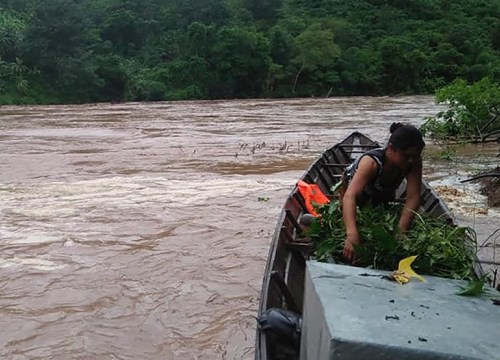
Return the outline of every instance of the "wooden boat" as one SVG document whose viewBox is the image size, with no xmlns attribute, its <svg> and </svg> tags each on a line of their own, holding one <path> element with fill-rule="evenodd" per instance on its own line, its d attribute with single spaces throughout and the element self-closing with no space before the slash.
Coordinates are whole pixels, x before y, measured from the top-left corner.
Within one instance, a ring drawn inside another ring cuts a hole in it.
<svg viewBox="0 0 500 360">
<path fill-rule="evenodd" d="M 296 186 L 287 199 L 279 218 L 271 244 L 261 292 L 259 314 L 263 314 L 266 310 L 274 308 L 281 309 L 286 309 L 296 314 L 301 314 L 304 298 L 304 282 L 306 263 L 314 249 L 313 244 L 304 239 L 303 232 L 305 227 L 301 223 L 301 217 L 307 212 L 305 203 Z M 306 183 L 318 185 L 324 194 L 330 198 L 334 198 L 331 189 L 341 178 L 345 168 L 361 154 L 380 145 L 359 132 L 354 132 L 341 142 L 324 152 L 307 170 L 301 178 Z M 287 345 L 276 344 L 276 338 L 271 337 L 259 326 L 257 330 L 255 360 L 293 359 L 297 357 L 297 349 L 286 349 Z M 429 185 L 423 180 L 421 198 L 421 211 L 440 217 L 451 223 L 455 223 L 454 217 L 446 205 Z M 396 194 L 396 200 L 404 199 L 406 193 L 402 190 L 398 190 Z M 476 271 L 478 275 L 483 274 L 479 262 Z"/>
</svg>

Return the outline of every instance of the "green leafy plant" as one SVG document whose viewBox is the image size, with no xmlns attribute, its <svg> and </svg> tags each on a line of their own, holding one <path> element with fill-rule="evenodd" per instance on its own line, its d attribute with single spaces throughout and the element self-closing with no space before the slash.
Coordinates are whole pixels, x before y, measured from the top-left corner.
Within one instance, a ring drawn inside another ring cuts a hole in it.
<svg viewBox="0 0 500 360">
<path fill-rule="evenodd" d="M 483 276 L 479 279 L 473 280 L 469 282 L 466 286 L 460 286 L 460 290 L 456 293 L 457 295 L 468 296 L 477 296 L 483 293 L 484 291 L 484 286 L 486 282 L 487 278 L 486 276 Z"/>
<path fill-rule="evenodd" d="M 428 118 L 427 121 L 420 127 L 423 133 L 442 140 L 451 138 L 464 139 L 478 138 L 483 140 L 490 135 L 497 134 L 500 129 L 500 122 L 498 119 L 500 115 L 500 84 L 492 82 L 489 78 L 485 78 L 472 84 L 468 84 L 465 80 L 459 79 L 449 85 L 439 89 L 436 93 L 436 99 L 438 103 L 444 103 L 448 106 L 447 110 L 439 112 L 436 116 Z"/>
<path fill-rule="evenodd" d="M 456 158 L 457 152 L 456 148 L 450 147 L 451 146 L 446 146 L 445 148 L 440 151 L 439 158 L 442 160 L 448 161 L 452 161 Z"/>
<path fill-rule="evenodd" d="M 427 214 L 416 214 L 412 227 L 406 234 L 401 234 L 398 227 L 399 220 L 402 209 L 401 204 L 395 204 L 388 207 L 379 206 L 375 207 L 368 206 L 357 210 L 357 225 L 363 243 L 355 247 L 356 255 L 356 265 L 375 269 L 390 270 L 396 269 L 400 260 L 410 256 L 419 255 L 413 266 L 417 273 L 457 279 L 473 279 L 476 255 L 474 245 L 475 235 L 470 228 L 453 226 L 438 218 L 434 218 Z M 346 234 L 339 202 L 335 201 L 318 208 L 319 217 L 314 220 L 308 231 L 308 235 L 314 240 L 316 248 L 315 254 L 318 260 L 323 261 L 345 262 L 342 255 Z"/>
</svg>

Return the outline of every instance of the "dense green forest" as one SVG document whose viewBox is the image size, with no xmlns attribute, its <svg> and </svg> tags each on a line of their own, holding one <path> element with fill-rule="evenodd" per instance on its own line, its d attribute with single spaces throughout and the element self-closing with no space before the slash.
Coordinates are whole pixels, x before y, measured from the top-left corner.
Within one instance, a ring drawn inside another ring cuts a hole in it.
<svg viewBox="0 0 500 360">
<path fill-rule="evenodd" d="M 496 82 L 500 77 L 500 1 L 496 0 L 155 0 L 2 0 L 0 4 L 0 103 L 79 103 L 86 102 L 233 98 L 411 94 L 430 93 L 458 78 L 471 82 L 487 77 Z"/>
</svg>

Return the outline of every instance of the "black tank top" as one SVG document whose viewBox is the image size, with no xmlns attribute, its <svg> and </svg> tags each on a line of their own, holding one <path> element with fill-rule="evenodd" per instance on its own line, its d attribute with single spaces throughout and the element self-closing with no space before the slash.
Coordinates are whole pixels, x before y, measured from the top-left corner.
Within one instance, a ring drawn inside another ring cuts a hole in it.
<svg viewBox="0 0 500 360">
<path fill-rule="evenodd" d="M 395 192 L 402 182 L 408 172 L 401 172 L 397 178 L 389 182 L 382 183 L 382 178 L 386 148 L 378 148 L 369 151 L 363 154 L 345 169 L 344 176 L 349 184 L 358 168 L 360 160 L 365 156 L 371 157 L 377 163 L 377 175 L 365 188 L 358 202 L 362 205 L 369 202 L 375 205 L 388 202 L 394 200 Z"/>
</svg>

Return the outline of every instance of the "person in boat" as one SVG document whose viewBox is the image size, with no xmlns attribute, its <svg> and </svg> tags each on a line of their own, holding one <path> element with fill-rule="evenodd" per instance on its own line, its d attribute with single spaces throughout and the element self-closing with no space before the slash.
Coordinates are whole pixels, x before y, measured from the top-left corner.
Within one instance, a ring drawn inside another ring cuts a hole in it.
<svg viewBox="0 0 500 360">
<path fill-rule="evenodd" d="M 356 221 L 356 206 L 362 206 L 368 203 L 374 205 L 385 204 L 395 199 L 395 191 L 406 178 L 406 202 L 399 223 L 399 227 L 402 233 L 407 231 L 415 213 L 420 205 L 420 197 L 422 174 L 422 163 L 421 154 L 425 144 L 421 132 L 413 126 L 399 123 L 393 123 L 390 128 L 391 135 L 386 147 L 371 150 L 363 154 L 345 170 L 343 180 L 344 185 L 341 195 L 343 218 L 346 228 L 346 237 L 343 254 L 348 261 L 354 261 L 355 255 L 354 244 L 360 244 L 362 240 L 358 231 Z"/>
</svg>

